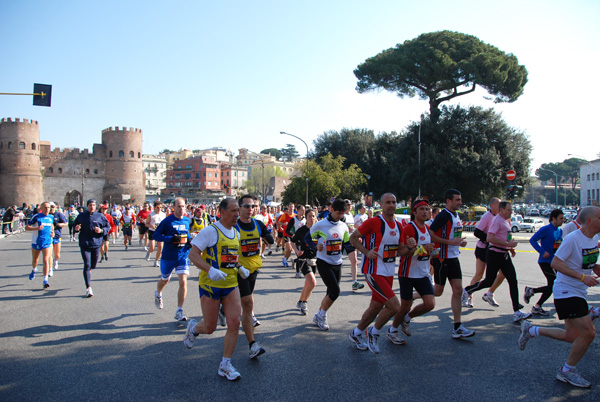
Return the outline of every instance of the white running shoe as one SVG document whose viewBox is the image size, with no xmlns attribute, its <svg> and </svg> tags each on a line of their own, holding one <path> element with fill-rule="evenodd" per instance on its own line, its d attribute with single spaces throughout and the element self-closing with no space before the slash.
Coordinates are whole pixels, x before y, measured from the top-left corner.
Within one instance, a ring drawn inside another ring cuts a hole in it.
<svg viewBox="0 0 600 402">
<path fill-rule="evenodd" d="M 410 323 L 410 321 L 405 323 L 404 318 L 401 323 L 401 329 L 403 333 L 407 336 L 411 336 Z"/>
<path fill-rule="evenodd" d="M 151 260 L 150 259 L 150 253 L 148 252 L 146 252 L 145 259 L 147 261 Z"/>
<path fill-rule="evenodd" d="M 49 270 L 48 276 L 51 277 L 53 276 L 53 269 L 51 266 Z"/>
<path fill-rule="evenodd" d="M 162 295 L 161 297 L 155 289 L 155 305 L 157 309 L 161 309 L 163 308 L 163 304 Z"/>
<path fill-rule="evenodd" d="M 588 314 L 593 322 L 594 321 L 599 317 L 600 317 L 600 308 L 596 307 L 594 308 L 590 308 Z"/>
<path fill-rule="evenodd" d="M 349 335 L 349 340 L 354 343 L 357 349 L 363 351 L 367 350 L 368 346 L 364 341 L 362 337 L 362 333 L 357 336 L 354 335 L 354 331 L 352 330 Z"/>
<path fill-rule="evenodd" d="M 192 319 L 188 322 L 186 333 L 185 333 L 183 341 L 185 346 L 189 349 L 191 349 L 194 345 L 195 340 L 196 336 L 193 332 L 193 328 L 197 325 L 197 321 Z"/>
<path fill-rule="evenodd" d="M 513 318 L 513 322 L 516 323 L 517 323 L 526 319 L 530 318 L 533 315 L 530 313 L 525 313 L 520 310 L 514 312 Z"/>
<path fill-rule="evenodd" d="M 459 339 L 474 336 L 475 332 L 464 327 L 465 326 L 459 325 L 461 326 L 457 329 L 452 331 L 452 338 L 457 339 Z"/>
<path fill-rule="evenodd" d="M 461 298 L 462 307 L 469 307 L 468 303 L 469 295 L 467 291 L 463 287 L 463 292 Z"/>
<path fill-rule="evenodd" d="M 54 270 L 58 270 L 58 260 L 54 260 L 53 270 L 54 268 Z"/>
<path fill-rule="evenodd" d="M 535 296 L 534 295 L 534 293 L 533 288 L 529 287 L 526 286 L 524 292 L 523 299 L 526 304 L 529 304 L 531 297 Z"/>
<path fill-rule="evenodd" d="M 482 300 L 488 303 L 493 307 L 498 307 L 500 306 L 495 299 L 493 294 L 486 293 L 482 296 Z"/>
<path fill-rule="evenodd" d="M 253 326 L 254 327 L 260 326 L 261 325 L 260 321 L 256 318 L 254 314 L 252 314 Z"/>
<path fill-rule="evenodd" d="M 520 335 L 518 341 L 518 346 L 520 350 L 524 350 L 528 341 L 532 338 L 529 332 L 529 330 L 532 326 L 527 320 L 523 320 L 522 322 L 521 320 Z"/>
<path fill-rule="evenodd" d="M 301 278 L 303 277 L 301 273 L 300 272 L 296 272 L 295 277 L 296 278 Z"/>
<path fill-rule="evenodd" d="M 154 263 L 154 267 L 159 267 L 159 262 L 157 259 Z"/>
<path fill-rule="evenodd" d="M 307 315 L 307 302 L 303 301 L 305 302 L 300 302 L 300 307 L 299 307 L 301 315 Z"/>
<path fill-rule="evenodd" d="M 590 388 L 591 384 L 588 380 L 584 379 L 577 371 L 576 369 L 571 370 L 563 373 L 562 368 L 557 372 L 556 378 L 561 381 L 568 383 L 577 387 L 586 388 Z"/>
<path fill-rule="evenodd" d="M 91 287 L 88 287 L 86 290 L 86 296 L 84 297 L 88 298 L 93 297 L 93 292 Z"/>
<path fill-rule="evenodd" d="M 187 317 L 184 314 L 183 310 L 180 308 L 178 308 L 174 317 L 176 321 L 187 321 Z M 162 303 L 162 300 L 161 301 Z"/>
<path fill-rule="evenodd" d="M 230 381 L 235 381 L 240 379 L 241 377 L 240 373 L 233 366 L 230 361 L 225 364 L 221 363 L 218 370 L 218 375 L 226 378 Z"/>
<path fill-rule="evenodd" d="M 393 332 L 391 332 L 388 328 L 387 334 L 387 338 L 394 344 L 398 345 L 402 345 L 406 344 L 406 340 L 401 337 L 399 331 Z"/>
<path fill-rule="evenodd" d="M 254 342 L 250 348 L 249 355 L 251 360 L 265 353 L 265 349 L 259 346 L 257 342 Z"/>
<path fill-rule="evenodd" d="M 327 321 L 327 317 L 326 316 L 322 317 L 317 313 L 316 313 L 313 318 L 313 323 L 314 323 L 321 329 L 325 331 L 329 330 L 329 326 Z"/>
<path fill-rule="evenodd" d="M 376 335 L 372 333 L 373 327 L 369 327 L 366 332 L 368 349 L 372 352 L 376 354 L 378 354 L 380 351 L 378 344 L 378 340 L 379 336 L 378 334 Z"/>
</svg>

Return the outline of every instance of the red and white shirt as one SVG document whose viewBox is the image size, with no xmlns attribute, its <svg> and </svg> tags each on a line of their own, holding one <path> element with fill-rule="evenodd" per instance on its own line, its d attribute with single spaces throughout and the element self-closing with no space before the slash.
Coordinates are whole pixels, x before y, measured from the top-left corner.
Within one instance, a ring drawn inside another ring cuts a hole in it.
<svg viewBox="0 0 600 402">
<path fill-rule="evenodd" d="M 362 258 L 362 274 L 374 274 L 382 276 L 394 276 L 396 272 L 395 262 L 398 255 L 401 232 L 401 226 L 398 221 L 394 220 L 390 222 L 379 216 L 367 219 L 358 229 L 362 237 L 364 247 L 370 250 L 375 249 L 378 255 L 376 259 Z"/>
</svg>

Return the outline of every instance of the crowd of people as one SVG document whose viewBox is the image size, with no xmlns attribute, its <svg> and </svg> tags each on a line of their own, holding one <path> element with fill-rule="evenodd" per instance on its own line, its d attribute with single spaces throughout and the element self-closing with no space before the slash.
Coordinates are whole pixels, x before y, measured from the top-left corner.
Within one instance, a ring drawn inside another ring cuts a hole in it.
<svg viewBox="0 0 600 402">
<path fill-rule="evenodd" d="M 50 279 L 58 266 L 63 228 L 68 228 L 70 241 L 78 241 L 82 257 L 86 298 L 92 297 L 91 272 L 99 263 L 109 258 L 109 246 L 122 237 L 125 250 L 131 247 L 134 228 L 138 230 L 140 247 L 144 247 L 146 262 L 152 259 L 161 272 L 154 291 L 155 307 L 163 310 L 163 293 L 174 271 L 178 278 L 177 306 L 174 319 L 188 322 L 184 340 L 186 348 L 193 348 L 196 337 L 214 332 L 218 325 L 226 326 L 223 356 L 217 373 L 232 381 L 242 377 L 230 362 L 237 344 L 240 323 L 248 342 L 249 356 L 252 360 L 266 352 L 256 339 L 254 329 L 259 323 L 254 314 L 254 289 L 264 259 L 282 250 L 282 267 L 293 265 L 297 277 L 306 279 L 296 305 L 302 315 L 308 314 L 308 301 L 317 284 L 317 273 L 327 289 L 312 320 L 320 330 L 330 330 L 327 314 L 339 298 L 343 257 L 345 253 L 350 264 L 353 292 L 365 287 L 358 279 L 359 268 L 371 293 L 370 303 L 348 336 L 357 349 L 380 353 L 379 338 L 384 326 L 392 320 L 385 334 L 392 344 L 403 345 L 412 334 L 410 321 L 433 310 L 447 283 L 451 290 L 452 339 L 471 338 L 476 333 L 462 324 L 462 308 L 473 308 L 473 293 L 487 288 L 481 299 L 495 308 L 499 306 L 493 292 L 506 278 L 514 312 L 512 321 L 520 325 L 519 349 L 525 349 L 527 342 L 540 335 L 572 343 L 571 353 L 555 378 L 579 387 L 588 387 L 592 384 L 577 373 L 576 366 L 595 337 L 593 322 L 600 314 L 599 308 L 589 308 L 586 300 L 587 288 L 599 284 L 598 248 L 600 228 L 600 207 L 583 207 L 576 220 L 562 227 L 564 216 L 561 210 L 552 211 L 548 224 L 531 237 L 531 244 L 539 254 L 539 265 L 548 284 L 538 288 L 524 287 L 523 300 L 527 305 L 536 293 L 541 296 L 528 313 L 521 304 L 516 271 L 512 261 L 518 243 L 513 239 L 510 224 L 512 204 L 493 197 L 488 212 L 481 218 L 474 233 L 478 240 L 475 250 L 476 272 L 469 285 L 464 286 L 459 255 L 466 242 L 458 211 L 462 203 L 461 192 L 451 189 L 446 192 L 444 209 L 434 210 L 425 199 L 412 200 L 410 222 L 396 219 L 396 197 L 390 193 L 383 194 L 380 200 L 381 210 L 375 214 L 360 203 L 354 207 L 349 200 L 335 199 L 326 209 L 289 203 L 285 208 L 261 205 L 255 196 L 247 194 L 238 199 L 226 198 L 217 205 L 188 205 L 183 198 L 177 198 L 172 205 L 146 203 L 140 207 L 99 205 L 92 199 L 80 210 L 71 206 L 65 211 L 52 202 L 43 202 L 26 225 L 26 231 L 32 231 L 32 270 L 28 279 L 35 279 L 40 254 L 43 260 L 43 288 L 50 288 Z M 183 312 L 191 263 L 200 270 L 198 279 L 202 319 L 189 319 Z M 533 315 L 549 316 L 543 306 L 554 292 L 555 310 L 567 329 L 539 327 L 526 320 Z M 394 291 L 394 278 L 398 275 L 399 298 Z"/>
</svg>

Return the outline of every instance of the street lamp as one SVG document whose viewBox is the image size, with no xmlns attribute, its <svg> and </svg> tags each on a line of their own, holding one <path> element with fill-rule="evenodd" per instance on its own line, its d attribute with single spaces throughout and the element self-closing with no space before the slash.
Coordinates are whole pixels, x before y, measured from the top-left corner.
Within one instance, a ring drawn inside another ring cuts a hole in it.
<svg viewBox="0 0 600 402">
<path fill-rule="evenodd" d="M 279 133 L 283 135 L 288 135 L 296 138 L 303 142 L 306 147 L 307 150 L 306 155 L 306 201 L 305 205 L 308 205 L 308 196 L 309 176 L 308 178 L 309 170 L 309 166 L 308 162 L 309 154 L 308 156 L 309 150 L 307 143 L 304 140 L 297 136 L 283 131 Z"/>
<path fill-rule="evenodd" d="M 556 175 L 555 183 L 555 204 L 558 205 L 558 177 L 557 173 L 549 169 L 543 168 L 540 167 L 539 170 L 543 170 L 548 171 Z"/>
</svg>

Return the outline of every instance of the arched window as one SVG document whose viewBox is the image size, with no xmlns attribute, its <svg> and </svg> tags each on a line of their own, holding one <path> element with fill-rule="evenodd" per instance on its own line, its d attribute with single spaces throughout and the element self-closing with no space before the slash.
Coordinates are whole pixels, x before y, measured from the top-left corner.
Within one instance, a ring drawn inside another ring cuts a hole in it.
<svg viewBox="0 0 600 402">
<path fill-rule="evenodd" d="M 121 150 L 119 152 L 119 158 L 124 158 L 124 152 L 125 151 Z"/>
<path fill-rule="evenodd" d="M 141 154 L 142 153 L 138 152 L 138 158 L 141 158 Z"/>
<path fill-rule="evenodd" d="M 34 143 L 31 144 L 31 149 L 34 150 L 36 150 L 36 144 Z"/>
<path fill-rule="evenodd" d="M 113 152 L 111 151 L 109 151 L 109 157 L 112 158 L 113 156 Z"/>
<path fill-rule="evenodd" d="M 98 169 L 94 169 L 94 174 L 98 174 Z"/>
<path fill-rule="evenodd" d="M 85 174 L 89 174 L 90 172 L 89 168 L 88 170 L 87 168 L 85 171 Z"/>
<path fill-rule="evenodd" d="M 8 142 L 8 149 L 12 149 L 12 142 Z"/>
<path fill-rule="evenodd" d="M 49 173 L 53 173 L 53 167 L 50 167 L 49 169 Z"/>
<path fill-rule="evenodd" d="M 25 143 L 23 142 L 19 142 L 19 149 L 25 149 Z"/>
<path fill-rule="evenodd" d="M 58 173 L 63 173 L 63 169 L 62 168 L 58 168 Z"/>
<path fill-rule="evenodd" d="M 132 151 L 129 152 L 129 157 L 132 158 L 134 157 L 134 152 Z"/>
</svg>

